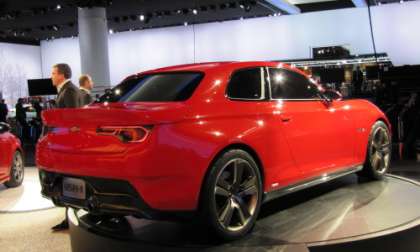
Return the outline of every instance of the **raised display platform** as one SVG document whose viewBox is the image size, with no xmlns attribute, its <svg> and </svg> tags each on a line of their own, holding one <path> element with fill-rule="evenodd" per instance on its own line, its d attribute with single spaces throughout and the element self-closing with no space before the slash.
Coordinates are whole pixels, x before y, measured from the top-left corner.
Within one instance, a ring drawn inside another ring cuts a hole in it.
<svg viewBox="0 0 420 252">
<path fill-rule="evenodd" d="M 69 210 L 71 243 L 74 252 L 97 251 L 276 251 L 293 252 L 316 251 L 370 251 L 374 250 L 383 252 L 400 250 L 407 252 L 420 250 L 420 184 L 405 178 L 389 175 L 382 181 L 360 181 L 356 175 L 350 175 L 334 181 L 274 200 L 262 206 L 260 217 L 252 233 L 240 240 L 230 243 L 217 242 L 203 230 L 191 223 L 178 223 L 151 221 L 129 217 L 120 219 L 98 220 L 82 210 L 78 211 Z"/>
</svg>

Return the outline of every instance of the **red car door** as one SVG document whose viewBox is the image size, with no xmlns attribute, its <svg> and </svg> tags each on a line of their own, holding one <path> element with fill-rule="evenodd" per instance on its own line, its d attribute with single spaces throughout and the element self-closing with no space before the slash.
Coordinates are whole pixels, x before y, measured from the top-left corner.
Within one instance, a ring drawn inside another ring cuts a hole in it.
<svg viewBox="0 0 420 252">
<path fill-rule="evenodd" d="M 354 161 L 354 127 L 353 123 L 347 114 L 345 102 L 339 101 L 334 101 L 328 104 L 318 97 L 319 91 L 317 86 L 312 83 L 304 76 L 296 72 L 284 69 L 270 68 L 269 73 L 272 99 L 277 99 L 277 106 L 280 120 L 284 123 L 282 129 L 289 145 L 291 152 L 296 163 L 303 173 L 305 177 L 311 177 L 334 171 L 351 165 Z"/>
</svg>

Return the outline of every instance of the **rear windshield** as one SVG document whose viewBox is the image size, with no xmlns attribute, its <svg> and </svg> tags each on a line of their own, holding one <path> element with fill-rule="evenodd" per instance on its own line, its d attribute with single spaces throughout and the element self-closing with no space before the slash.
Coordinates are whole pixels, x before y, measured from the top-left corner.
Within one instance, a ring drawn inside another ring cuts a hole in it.
<svg viewBox="0 0 420 252">
<path fill-rule="evenodd" d="M 160 102 L 183 101 L 189 99 L 204 76 L 203 73 L 181 72 L 174 73 L 164 73 L 143 75 L 139 77 L 127 80 L 121 83 L 110 90 L 107 90 L 105 94 L 99 98 L 99 102 Z"/>
</svg>

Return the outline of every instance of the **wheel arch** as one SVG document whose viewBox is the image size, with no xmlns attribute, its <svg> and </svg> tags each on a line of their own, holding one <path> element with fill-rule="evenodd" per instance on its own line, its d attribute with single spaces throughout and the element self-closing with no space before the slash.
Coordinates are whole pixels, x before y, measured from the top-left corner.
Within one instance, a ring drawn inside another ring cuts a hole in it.
<svg viewBox="0 0 420 252">
<path fill-rule="evenodd" d="M 231 150 L 238 150 L 236 149 L 242 150 L 246 152 L 251 155 L 254 160 L 257 164 L 257 166 L 260 172 L 262 183 L 262 188 L 264 191 L 264 186 L 265 176 L 263 164 L 261 159 L 256 151 L 250 146 L 246 144 L 242 143 L 231 143 L 223 148 L 214 156 L 206 169 L 205 175 L 202 180 L 199 194 L 197 210 L 200 210 L 202 203 L 201 203 L 203 196 L 202 198 L 204 184 L 207 179 L 209 175 L 210 171 L 211 168 L 218 159 L 225 153 Z"/>
</svg>

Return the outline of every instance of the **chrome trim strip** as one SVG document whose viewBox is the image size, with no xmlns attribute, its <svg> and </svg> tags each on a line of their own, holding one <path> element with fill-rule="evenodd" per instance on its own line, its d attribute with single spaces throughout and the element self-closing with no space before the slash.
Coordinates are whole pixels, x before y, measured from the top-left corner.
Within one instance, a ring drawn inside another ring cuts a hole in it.
<svg viewBox="0 0 420 252">
<path fill-rule="evenodd" d="M 349 167 L 345 167 L 336 172 L 331 173 L 320 176 L 295 184 L 287 186 L 268 192 L 264 192 L 264 203 L 271 200 L 288 194 L 308 188 L 314 186 L 345 176 L 359 171 L 363 169 L 363 164 L 358 164 L 360 165 L 356 165 Z"/>
</svg>

